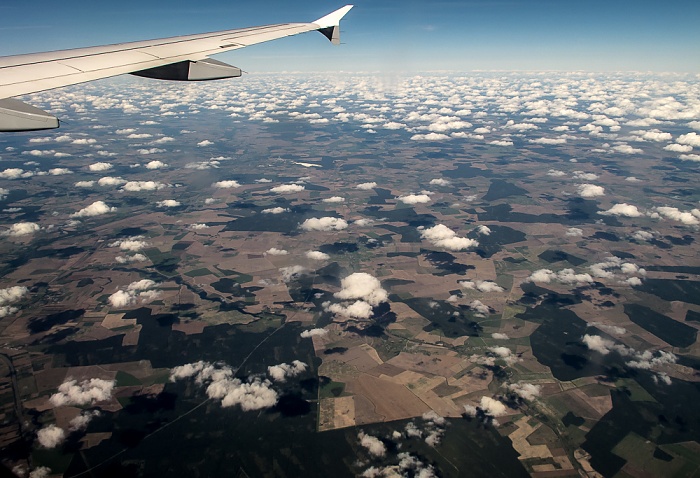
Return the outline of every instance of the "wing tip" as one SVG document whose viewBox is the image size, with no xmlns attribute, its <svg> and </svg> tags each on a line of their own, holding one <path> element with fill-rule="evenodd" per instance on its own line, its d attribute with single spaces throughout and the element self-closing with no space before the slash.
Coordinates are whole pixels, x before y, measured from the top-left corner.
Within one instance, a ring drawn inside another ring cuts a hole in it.
<svg viewBox="0 0 700 478">
<path fill-rule="evenodd" d="M 348 11 L 355 6 L 351 4 L 348 4 L 312 22 L 314 24 L 318 25 L 320 29 L 335 27 L 339 25 L 340 21 L 348 12 Z"/>
</svg>

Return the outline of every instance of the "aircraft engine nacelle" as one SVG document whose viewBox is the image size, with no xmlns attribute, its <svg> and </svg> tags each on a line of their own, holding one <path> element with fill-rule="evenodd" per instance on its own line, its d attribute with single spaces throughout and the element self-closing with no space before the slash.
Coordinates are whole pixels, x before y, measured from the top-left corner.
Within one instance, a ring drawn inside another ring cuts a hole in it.
<svg viewBox="0 0 700 478">
<path fill-rule="evenodd" d="M 130 74 L 138 76 L 156 79 L 183 81 L 203 81 L 239 77 L 243 74 L 241 69 L 213 59 L 208 58 L 200 61 L 184 61 L 162 66 L 138 71 Z"/>
</svg>

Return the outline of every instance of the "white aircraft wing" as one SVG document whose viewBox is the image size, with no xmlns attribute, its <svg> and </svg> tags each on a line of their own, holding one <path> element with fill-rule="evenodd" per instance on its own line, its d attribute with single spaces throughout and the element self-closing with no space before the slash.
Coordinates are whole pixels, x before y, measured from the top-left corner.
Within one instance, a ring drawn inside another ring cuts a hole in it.
<svg viewBox="0 0 700 478">
<path fill-rule="evenodd" d="M 39 109 L 11 98 L 16 96 L 128 73 L 151 78 L 187 81 L 201 81 L 241 76 L 241 70 L 208 57 L 215 54 L 310 31 L 319 31 L 335 44 L 340 44 L 339 21 L 353 6 L 347 5 L 311 23 L 287 23 L 152 40 L 50 52 L 0 57 L 0 131 L 22 131 L 55 128 L 59 126 L 58 119 Z"/>
</svg>

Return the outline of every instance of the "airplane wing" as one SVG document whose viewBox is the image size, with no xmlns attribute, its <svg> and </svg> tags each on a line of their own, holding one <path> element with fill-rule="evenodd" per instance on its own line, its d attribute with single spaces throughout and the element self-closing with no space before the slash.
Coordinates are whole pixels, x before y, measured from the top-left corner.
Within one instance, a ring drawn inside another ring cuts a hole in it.
<svg viewBox="0 0 700 478">
<path fill-rule="evenodd" d="M 152 40 L 50 52 L 0 57 L 0 131 L 23 131 L 56 128 L 60 125 L 58 119 L 46 112 L 10 97 L 47 90 L 127 73 L 150 78 L 187 81 L 201 81 L 241 76 L 241 69 L 210 58 L 211 55 L 314 30 L 322 33 L 334 44 L 340 44 L 339 21 L 354 5 L 347 5 L 311 23 L 287 23 Z"/>
</svg>

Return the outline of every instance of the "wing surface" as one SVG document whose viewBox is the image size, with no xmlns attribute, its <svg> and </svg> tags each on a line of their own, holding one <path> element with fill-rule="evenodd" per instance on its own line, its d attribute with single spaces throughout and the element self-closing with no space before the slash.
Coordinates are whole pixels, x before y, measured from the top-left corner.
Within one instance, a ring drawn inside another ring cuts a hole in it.
<svg viewBox="0 0 700 478">
<path fill-rule="evenodd" d="M 238 73 L 221 73 L 223 67 L 236 68 L 207 58 L 212 55 L 256 44 L 316 30 L 328 37 L 333 43 L 338 44 L 339 21 L 353 6 L 347 5 L 313 22 L 307 23 L 286 23 L 151 40 L 50 52 L 0 57 L 0 132 L 14 129 L 3 129 L 3 125 L 4 111 L 13 110 L 14 102 L 3 102 L 7 98 L 128 73 L 144 72 L 141 76 L 166 79 L 203 80 L 240 76 L 240 69 L 235 69 Z M 183 77 L 176 77 L 172 65 L 183 65 L 191 72 Z M 199 62 L 204 64 L 199 65 L 196 73 L 192 73 L 192 66 Z M 23 111 L 19 111 L 10 116 L 13 122 Z M 213 68 L 219 70 L 218 74 L 208 72 Z M 34 128 L 19 127 L 14 130 Z"/>
</svg>

